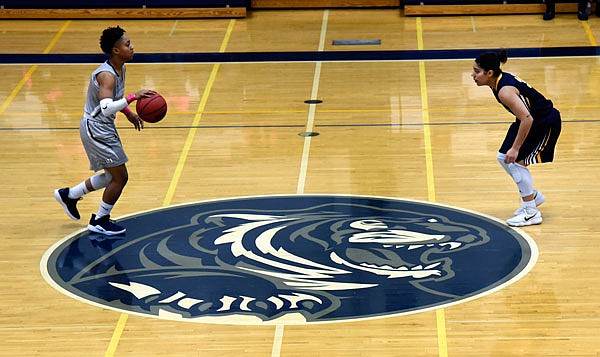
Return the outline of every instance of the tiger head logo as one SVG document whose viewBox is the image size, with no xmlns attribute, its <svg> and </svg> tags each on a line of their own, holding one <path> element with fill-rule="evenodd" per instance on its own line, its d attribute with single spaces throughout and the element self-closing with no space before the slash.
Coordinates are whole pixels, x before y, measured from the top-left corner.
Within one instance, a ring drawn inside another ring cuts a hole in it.
<svg viewBox="0 0 600 357">
<path fill-rule="evenodd" d="M 245 323 L 282 322 L 297 323 L 345 320 L 361 306 L 360 318 L 413 311 L 455 300 L 482 289 L 474 286 L 473 291 L 453 292 L 446 283 L 463 273 L 463 265 L 456 271 L 456 258 L 477 256 L 492 240 L 490 230 L 480 223 L 472 220 L 458 221 L 443 209 L 420 211 L 413 209 L 341 202 L 310 205 L 297 209 L 268 209 L 226 208 L 198 210 L 186 221 L 131 239 L 94 243 L 104 259 L 96 259 L 84 269 L 86 273 L 78 275 L 69 282 L 73 288 L 86 289 L 90 281 L 101 282 L 110 296 L 96 301 L 116 308 L 168 318 L 204 321 L 233 320 Z M 377 304 L 377 299 L 384 299 L 385 303 Z"/>
<path fill-rule="evenodd" d="M 278 280 L 285 285 L 310 290 L 347 290 L 373 287 L 389 279 L 402 279 L 408 281 L 416 281 L 426 279 L 443 280 L 453 275 L 448 253 L 486 242 L 490 238 L 475 227 L 452 225 L 441 217 L 405 217 L 401 218 L 379 217 L 356 217 L 323 213 L 307 215 L 288 215 L 284 216 L 253 214 L 218 214 L 207 217 L 207 221 L 222 229 L 210 242 L 223 255 L 234 261 L 238 268 Z M 302 256 L 294 248 L 295 244 L 303 244 Z M 199 235 L 207 235 L 204 228 Z"/>
</svg>

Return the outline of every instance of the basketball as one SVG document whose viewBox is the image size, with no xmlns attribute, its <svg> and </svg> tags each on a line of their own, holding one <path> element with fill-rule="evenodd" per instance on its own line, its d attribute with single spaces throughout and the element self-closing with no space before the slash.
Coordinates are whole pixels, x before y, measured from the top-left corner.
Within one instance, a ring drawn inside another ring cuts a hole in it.
<svg viewBox="0 0 600 357">
<path fill-rule="evenodd" d="M 164 118 L 167 112 L 167 103 L 165 99 L 160 94 L 156 93 L 148 97 L 144 97 L 138 100 L 136 104 L 136 111 L 140 118 L 146 122 L 153 123 L 158 122 Z"/>
</svg>

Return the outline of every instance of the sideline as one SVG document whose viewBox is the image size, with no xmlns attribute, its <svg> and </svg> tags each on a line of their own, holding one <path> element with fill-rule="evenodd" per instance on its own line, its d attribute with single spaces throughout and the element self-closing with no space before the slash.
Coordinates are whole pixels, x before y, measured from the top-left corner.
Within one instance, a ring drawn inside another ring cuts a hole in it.
<svg viewBox="0 0 600 357">
<path fill-rule="evenodd" d="M 433 161 L 430 124 L 429 115 L 428 99 L 426 75 L 425 65 L 425 61 L 419 61 L 420 88 L 423 124 L 423 129 L 425 152 L 428 195 L 428 200 L 432 202 L 436 202 L 435 186 L 433 166 Z M 436 310 L 436 318 L 438 345 L 438 355 L 441 357 L 448 357 L 445 315 L 445 310 L 441 308 Z M 424 50 L 423 37 L 423 33 L 421 17 L 417 17 L 416 21 L 418 49 Z"/>
</svg>

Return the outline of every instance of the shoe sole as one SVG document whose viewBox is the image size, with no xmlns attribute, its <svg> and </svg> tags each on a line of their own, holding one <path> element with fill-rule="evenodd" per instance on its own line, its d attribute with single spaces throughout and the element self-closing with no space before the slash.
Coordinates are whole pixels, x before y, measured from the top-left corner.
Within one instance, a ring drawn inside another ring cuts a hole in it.
<svg viewBox="0 0 600 357">
<path fill-rule="evenodd" d="M 121 231 L 107 231 L 100 226 L 96 226 L 89 224 L 87 228 L 88 228 L 89 231 L 96 233 L 112 236 L 113 235 L 117 235 L 122 234 L 126 232 L 126 228 Z"/>
<path fill-rule="evenodd" d="M 73 220 L 77 221 L 81 218 L 77 218 L 71 214 L 67 206 L 63 201 L 61 197 L 58 189 L 54 190 L 54 196 L 58 203 L 61 204 L 61 205 L 69 217 Z"/>
</svg>

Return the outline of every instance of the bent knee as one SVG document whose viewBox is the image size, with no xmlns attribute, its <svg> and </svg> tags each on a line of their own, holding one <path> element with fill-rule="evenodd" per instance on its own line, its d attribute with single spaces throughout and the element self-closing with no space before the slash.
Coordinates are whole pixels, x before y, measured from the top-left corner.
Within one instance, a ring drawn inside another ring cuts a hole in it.
<svg viewBox="0 0 600 357">
<path fill-rule="evenodd" d="M 113 172 L 109 173 L 110 181 L 111 184 L 115 184 L 123 187 L 127 184 L 128 180 L 129 179 L 127 170 L 113 170 L 111 171 Z"/>
<path fill-rule="evenodd" d="M 113 175 L 113 181 L 123 187 L 126 185 L 129 179 L 128 175 L 126 172 L 124 175 L 120 175 L 120 176 L 116 178 Z"/>
</svg>

